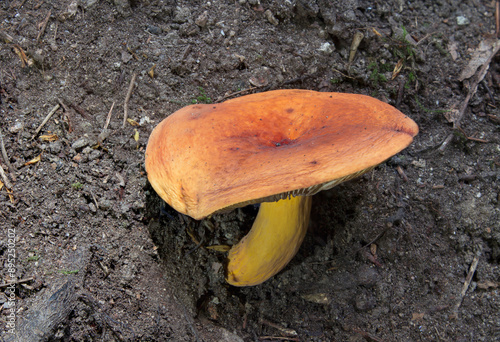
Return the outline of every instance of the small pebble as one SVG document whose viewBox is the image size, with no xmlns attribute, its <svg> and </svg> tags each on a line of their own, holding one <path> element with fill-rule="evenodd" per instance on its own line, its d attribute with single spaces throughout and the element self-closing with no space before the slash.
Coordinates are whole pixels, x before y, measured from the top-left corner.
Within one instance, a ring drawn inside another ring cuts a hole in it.
<svg viewBox="0 0 500 342">
<path fill-rule="evenodd" d="M 457 20 L 457 25 L 462 26 L 464 26 L 470 24 L 469 18 L 468 20 L 467 18 L 463 16 L 459 16 L 455 19 Z"/>
<path fill-rule="evenodd" d="M 189 19 L 191 16 L 191 12 L 189 8 L 185 7 L 186 8 L 178 7 L 177 7 L 174 13 L 174 17 L 172 21 L 175 23 L 179 24 L 186 23 Z"/>
<path fill-rule="evenodd" d="M 269 22 L 273 25 L 276 26 L 280 23 L 279 22 L 276 18 L 271 11 L 271 10 L 267 9 L 264 14 Z"/>
<path fill-rule="evenodd" d="M 334 51 L 331 44 L 328 42 L 326 42 L 322 44 L 318 50 L 319 51 L 324 53 L 328 55 L 329 55 Z"/>
<path fill-rule="evenodd" d="M 163 31 L 162 28 L 152 25 L 148 25 L 146 29 L 146 30 L 152 34 L 156 35 L 160 35 Z"/>
<path fill-rule="evenodd" d="M 9 132 L 14 134 L 19 132 L 20 131 L 24 128 L 24 126 L 22 122 L 16 122 L 13 126 L 9 127 Z"/>
<path fill-rule="evenodd" d="M 367 311 L 372 309 L 376 306 L 376 302 L 374 298 L 371 296 L 364 293 L 361 293 L 356 296 L 355 301 L 355 306 L 358 311 Z"/>
<path fill-rule="evenodd" d="M 71 147 L 75 150 L 78 150 L 88 145 L 89 143 L 87 138 L 83 137 L 74 142 Z"/>
<path fill-rule="evenodd" d="M 378 271 L 373 267 L 367 266 L 363 266 L 358 270 L 357 275 L 358 284 L 363 286 L 370 287 L 374 286 L 377 282 L 379 276 Z"/>
<path fill-rule="evenodd" d="M 208 11 L 204 11 L 195 21 L 195 24 L 199 26 L 200 28 L 204 28 L 207 24 L 208 20 Z"/>
</svg>

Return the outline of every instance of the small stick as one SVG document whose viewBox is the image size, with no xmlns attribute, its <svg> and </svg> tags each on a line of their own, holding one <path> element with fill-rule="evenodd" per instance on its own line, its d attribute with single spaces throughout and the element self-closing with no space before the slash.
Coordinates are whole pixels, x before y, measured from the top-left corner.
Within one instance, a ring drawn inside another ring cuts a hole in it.
<svg viewBox="0 0 500 342">
<path fill-rule="evenodd" d="M 500 1 L 498 0 L 496 0 L 495 13 L 496 31 L 496 37 L 499 37 L 500 31 Z"/>
<path fill-rule="evenodd" d="M 53 39 L 55 43 L 57 35 L 58 27 L 58 23 L 56 23 L 55 28 L 54 36 Z"/>
<path fill-rule="evenodd" d="M 57 98 L 58 103 L 60 104 L 65 112 L 69 112 L 69 109 L 68 108 L 60 98 Z"/>
<path fill-rule="evenodd" d="M 34 280 L 34 279 L 33 275 L 32 277 L 23 278 L 12 282 L 9 282 L 0 284 L 0 288 L 8 287 L 9 286 L 13 284 L 18 284 L 28 282 Z"/>
<path fill-rule="evenodd" d="M 416 44 L 416 46 L 420 45 L 421 43 L 436 33 L 436 31 L 432 32 L 426 35 L 419 40 Z"/>
<path fill-rule="evenodd" d="M 263 336 L 259 337 L 259 340 L 274 340 L 291 341 L 295 341 L 299 342 L 300 340 L 299 338 L 293 337 L 289 337 L 271 336 Z"/>
<path fill-rule="evenodd" d="M 402 178 L 405 182 L 408 182 L 408 178 L 405 173 L 403 169 L 402 170 L 401 166 L 397 166 L 397 171 Z"/>
<path fill-rule="evenodd" d="M 462 128 L 458 127 L 456 128 L 469 140 L 485 143 L 488 143 L 489 141 L 482 139 L 471 137 L 470 137 L 466 134 Z"/>
<path fill-rule="evenodd" d="M 60 108 L 60 104 L 56 104 L 45 118 L 38 128 L 36 130 L 34 134 L 31 139 L 32 140 L 34 140 L 43 127 L 49 120 L 54 113 Z"/>
<path fill-rule="evenodd" d="M 449 134 L 442 143 L 440 147 L 439 146 L 439 151 L 443 152 L 452 140 L 453 138 L 453 134 Z"/>
<path fill-rule="evenodd" d="M 349 78 L 354 80 L 355 78 L 346 74 L 345 74 L 338 70 L 334 68 L 331 68 L 331 70 L 340 74 L 344 77 Z"/>
<path fill-rule="evenodd" d="M 113 102 L 111 107 L 108 113 L 105 125 L 103 129 L 104 130 L 106 130 L 110 122 L 110 121 L 112 114 L 113 109 L 115 104 L 115 102 Z"/>
<path fill-rule="evenodd" d="M 126 96 L 124 104 L 124 115 L 122 127 L 123 128 L 125 127 L 126 121 L 128 117 L 128 104 L 134 87 L 135 81 L 137 75 L 135 72 L 132 76 L 131 82 L 130 82 L 128 90 Z"/>
<path fill-rule="evenodd" d="M 21 8 L 23 5 L 24 7 L 24 5 L 27 0 L 23 0 L 18 6 L 18 8 Z M 12 4 L 10 8 L 12 9 L 14 6 L 14 4 Z"/>
<path fill-rule="evenodd" d="M 452 316 L 452 318 L 458 318 L 458 312 L 459 308 L 468 289 L 472 280 L 474 274 L 478 265 L 479 260 L 479 256 L 475 256 L 471 265 L 460 294 L 456 304 L 455 305 L 454 310 Z"/>
<path fill-rule="evenodd" d="M 5 147 L 3 139 L 3 135 L 1 131 L 0 132 L 0 145 L 2 156 L 8 168 L 9 172 L 11 172 L 12 173 L 14 169 L 10 163 Z"/>
<path fill-rule="evenodd" d="M 4 170 L 0 164 L 0 174 L 7 188 L 11 190 L 13 188 L 12 185 L 7 177 L 7 176 Z"/>
<path fill-rule="evenodd" d="M 90 192 L 90 193 L 94 201 L 96 208 L 97 209 L 99 209 L 99 206 L 95 196 L 93 192 L 92 191 L 91 189 Z"/>
<path fill-rule="evenodd" d="M 68 105 L 72 108 L 82 116 L 83 118 L 88 119 L 89 119 L 89 117 L 85 112 L 85 110 L 76 104 L 75 103 L 71 103 Z"/>
<path fill-rule="evenodd" d="M 292 329 L 288 328 L 286 328 L 280 325 L 269 321 L 264 319 L 260 319 L 261 323 L 269 326 L 278 330 L 283 334 L 288 336 L 295 337 L 298 335 L 296 331 Z"/>
<path fill-rule="evenodd" d="M 235 92 L 228 94 L 224 96 L 216 101 L 214 102 L 217 103 L 221 102 L 229 98 L 238 95 L 245 92 L 251 91 L 258 88 L 259 87 L 251 87 L 246 89 L 245 89 Z"/>
<path fill-rule="evenodd" d="M 500 117 L 498 117 L 494 115 L 488 114 L 488 118 L 492 121 L 498 124 L 500 124 Z"/>
<path fill-rule="evenodd" d="M 470 137 L 467 136 L 467 139 L 473 141 L 484 143 L 489 143 L 489 141 L 487 140 L 478 138 Z"/>
<path fill-rule="evenodd" d="M 46 27 L 51 15 L 51 11 L 50 9 L 47 15 L 47 16 L 41 24 L 41 27 L 39 32 L 37 36 L 37 42 L 39 42 L 41 37 L 45 31 Z"/>
</svg>

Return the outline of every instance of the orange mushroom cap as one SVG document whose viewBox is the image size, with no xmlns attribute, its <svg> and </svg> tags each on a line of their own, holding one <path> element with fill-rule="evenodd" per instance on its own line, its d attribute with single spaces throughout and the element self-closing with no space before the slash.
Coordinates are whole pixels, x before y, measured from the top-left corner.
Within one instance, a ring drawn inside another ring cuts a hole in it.
<svg viewBox="0 0 500 342">
<path fill-rule="evenodd" d="M 240 97 L 218 104 L 200 104 L 184 107 L 163 120 L 151 133 L 146 152 L 146 167 L 149 181 L 157 193 L 176 210 L 197 219 L 201 219 L 215 212 L 230 208 L 263 201 L 273 201 L 293 195 L 311 195 L 321 190 L 330 188 L 342 181 L 352 178 L 379 164 L 408 146 L 418 132 L 418 126 L 409 118 L 390 105 L 368 96 L 342 93 L 327 93 L 304 90 L 277 90 Z"/>
</svg>

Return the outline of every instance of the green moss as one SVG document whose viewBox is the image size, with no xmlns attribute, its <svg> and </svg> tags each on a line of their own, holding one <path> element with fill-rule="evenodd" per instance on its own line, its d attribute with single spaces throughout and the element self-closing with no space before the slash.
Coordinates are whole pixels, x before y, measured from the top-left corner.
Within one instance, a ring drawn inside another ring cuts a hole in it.
<svg viewBox="0 0 500 342">
<path fill-rule="evenodd" d="M 199 95 L 194 99 L 192 100 L 192 104 L 204 103 L 207 104 L 212 103 L 212 99 L 206 95 L 205 91 L 202 87 L 198 87 L 199 91 Z"/>
<path fill-rule="evenodd" d="M 74 182 L 76 183 L 72 183 L 71 186 L 73 189 L 78 190 L 82 188 L 83 186 L 84 185 L 79 182 Z"/>
<path fill-rule="evenodd" d="M 371 70 L 370 79 L 375 87 L 380 83 L 382 83 L 387 82 L 387 78 L 380 72 L 384 72 L 388 71 L 387 68 L 387 64 L 383 63 L 379 64 L 375 62 L 371 62 L 368 66 L 368 69 Z"/>
</svg>

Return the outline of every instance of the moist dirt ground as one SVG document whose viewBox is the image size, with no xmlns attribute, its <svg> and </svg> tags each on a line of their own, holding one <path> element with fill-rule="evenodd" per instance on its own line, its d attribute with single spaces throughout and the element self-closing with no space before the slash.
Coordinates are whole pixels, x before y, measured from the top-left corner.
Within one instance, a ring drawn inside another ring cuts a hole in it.
<svg viewBox="0 0 500 342">
<path fill-rule="evenodd" d="M 135 0 L 4 0 L 0 2 L 0 127 L 3 149 L 0 163 L 5 174 L 0 179 L 1 338 L 5 341 L 493 341 L 500 341 L 500 69 L 495 20 L 495 0 L 382 1 L 266 0 L 213 1 Z M 298 254 L 284 270 L 262 285 L 240 289 L 225 284 L 223 274 L 225 253 L 208 247 L 235 244 L 249 229 L 257 211 L 252 205 L 199 222 L 179 214 L 161 202 L 147 183 L 143 156 L 150 132 L 164 118 L 185 105 L 214 102 L 262 91 L 293 88 L 371 95 L 394 106 L 417 122 L 421 131 L 409 148 L 361 177 L 314 196 L 309 231 Z M 126 106 L 129 120 L 123 120 Z"/>
</svg>

